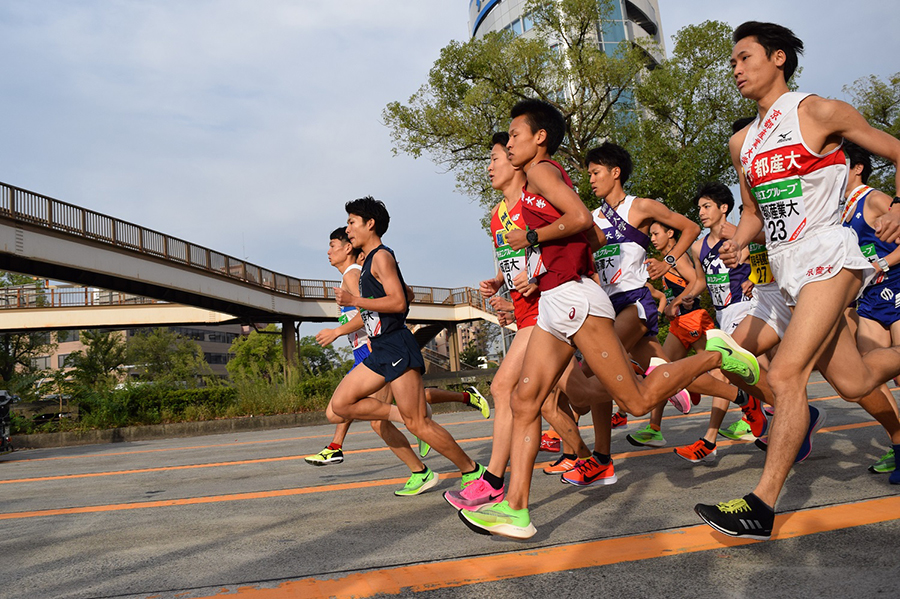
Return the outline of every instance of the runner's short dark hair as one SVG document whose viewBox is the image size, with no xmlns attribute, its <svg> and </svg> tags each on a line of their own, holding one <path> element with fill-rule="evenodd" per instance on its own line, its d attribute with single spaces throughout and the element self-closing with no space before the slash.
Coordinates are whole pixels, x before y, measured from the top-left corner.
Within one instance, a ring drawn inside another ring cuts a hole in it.
<svg viewBox="0 0 900 599">
<path fill-rule="evenodd" d="M 590 150 L 585 157 L 585 167 L 589 167 L 592 163 L 604 166 L 610 169 L 617 167 L 620 169 L 620 182 L 624 185 L 633 171 L 633 162 L 628 151 L 619 145 L 608 142 L 604 142 L 603 144 Z"/>
<path fill-rule="evenodd" d="M 785 81 L 789 80 L 796 70 L 798 65 L 798 55 L 803 54 L 804 44 L 791 30 L 778 24 L 754 21 L 748 21 L 734 29 L 733 38 L 734 44 L 747 37 L 755 37 L 758 43 L 765 49 L 767 57 L 771 57 L 774 52 L 778 50 L 784 51 L 786 56 L 783 73 Z"/>
<path fill-rule="evenodd" d="M 375 233 L 380 237 L 384 235 L 388 228 L 390 220 L 389 214 L 383 202 L 375 199 L 371 196 L 365 196 L 365 197 L 350 201 L 345 204 L 345 209 L 348 215 L 356 215 L 364 220 L 362 221 L 375 220 Z"/>
<path fill-rule="evenodd" d="M 864 165 L 861 175 L 862 183 L 866 185 L 873 170 L 872 163 L 872 154 L 855 143 L 845 140 L 843 146 L 844 151 L 849 161 L 849 165 L 851 169 L 858 165 Z"/>
<path fill-rule="evenodd" d="M 726 217 L 731 212 L 735 204 L 734 196 L 729 187 L 719 181 L 705 183 L 700 186 L 695 194 L 694 201 L 695 204 L 699 203 L 701 198 L 709 198 L 719 206 L 727 205 Z"/>
<path fill-rule="evenodd" d="M 545 101 L 534 99 L 528 99 L 518 102 L 511 110 L 510 117 L 514 119 L 520 116 L 525 116 L 533 134 L 542 129 L 546 131 L 547 137 L 547 149 L 550 156 L 556 153 L 564 138 L 566 130 L 566 122 L 561 112 L 553 105 Z"/>
</svg>

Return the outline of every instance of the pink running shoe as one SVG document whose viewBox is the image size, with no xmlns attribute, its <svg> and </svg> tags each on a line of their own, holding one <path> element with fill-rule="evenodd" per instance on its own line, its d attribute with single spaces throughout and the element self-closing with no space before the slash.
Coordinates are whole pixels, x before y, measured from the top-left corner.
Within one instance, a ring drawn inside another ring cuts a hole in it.
<svg viewBox="0 0 900 599">
<path fill-rule="evenodd" d="M 504 499 L 505 493 L 505 486 L 499 490 L 495 489 L 486 481 L 482 478 L 478 478 L 463 489 L 446 491 L 443 496 L 449 504 L 458 509 L 466 509 L 470 511 L 474 511 L 483 506 L 491 504 L 498 503 Z"/>
<path fill-rule="evenodd" d="M 693 404 L 691 400 L 690 394 L 687 390 L 683 389 L 667 399 L 680 413 L 689 414 Z M 654 357 L 650 361 L 650 365 L 645 374 L 648 375 L 658 366 L 666 363 L 663 359 Z"/>
</svg>

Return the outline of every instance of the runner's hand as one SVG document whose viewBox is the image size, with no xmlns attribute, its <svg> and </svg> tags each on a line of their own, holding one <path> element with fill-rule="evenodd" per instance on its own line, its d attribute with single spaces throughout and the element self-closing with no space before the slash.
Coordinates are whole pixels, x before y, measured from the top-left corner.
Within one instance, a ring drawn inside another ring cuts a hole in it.
<svg viewBox="0 0 900 599">
<path fill-rule="evenodd" d="M 880 240 L 890 243 L 900 243 L 900 210 L 889 209 L 889 211 L 876 219 L 874 229 L 877 236 Z"/>
<path fill-rule="evenodd" d="M 740 258 L 742 247 L 730 240 L 723 241 L 723 243 L 719 251 L 719 256 L 728 268 L 734 268 L 738 266 L 740 262 Z"/>
<path fill-rule="evenodd" d="M 520 229 L 514 229 L 506 233 L 507 244 L 514 250 L 518 250 L 526 248 L 530 245 L 526 239 L 527 231 Z"/>
<path fill-rule="evenodd" d="M 722 225 L 721 234 L 721 238 L 726 239 L 732 239 L 737 229 L 737 227 L 732 223 L 727 221 Z"/>
<path fill-rule="evenodd" d="M 537 287 L 530 282 L 527 271 L 521 271 L 513 280 L 513 282 L 516 290 L 524 296 L 532 294 Z"/>
<path fill-rule="evenodd" d="M 490 303 L 494 310 L 498 312 L 502 311 L 511 312 L 514 310 L 513 304 L 509 301 L 504 298 L 496 295 L 490 299 Z"/>
<path fill-rule="evenodd" d="M 339 335 L 336 333 L 336 329 L 324 329 L 317 333 L 315 337 L 316 341 L 321 347 L 325 347 L 331 344 L 335 341 Z"/>
<path fill-rule="evenodd" d="M 481 281 L 479 285 L 479 291 L 484 298 L 489 298 L 496 294 L 499 289 L 503 283 L 495 278 L 487 280 Z"/>
<path fill-rule="evenodd" d="M 514 314 L 510 312 L 504 311 L 498 311 L 497 314 L 498 323 L 502 326 L 506 326 L 515 322 Z"/>
<path fill-rule="evenodd" d="M 355 300 L 358 298 L 351 293 L 344 290 L 339 287 L 334 287 L 335 297 L 337 304 L 342 307 L 349 306 L 355 306 Z"/>
<path fill-rule="evenodd" d="M 655 280 L 660 278 L 668 272 L 670 268 L 668 264 L 659 260 L 652 258 L 645 261 L 649 278 Z"/>
<path fill-rule="evenodd" d="M 753 294 L 754 284 L 751 280 L 744 280 L 741 284 L 743 294 L 747 297 L 752 298 Z"/>
</svg>

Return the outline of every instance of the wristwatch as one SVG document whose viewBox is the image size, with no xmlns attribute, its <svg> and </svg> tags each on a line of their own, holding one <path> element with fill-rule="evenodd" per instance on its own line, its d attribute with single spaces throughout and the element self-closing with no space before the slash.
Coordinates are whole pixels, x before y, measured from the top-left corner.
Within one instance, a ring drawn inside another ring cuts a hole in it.
<svg viewBox="0 0 900 599">
<path fill-rule="evenodd" d="M 676 264 L 676 258 L 670 255 L 665 255 L 663 259 L 663 260 L 667 265 L 669 268 L 673 268 Z"/>
<path fill-rule="evenodd" d="M 900 204 L 900 196 L 894 196 L 894 197 L 889 207 L 889 209 L 893 207 L 896 204 Z"/>
<path fill-rule="evenodd" d="M 538 235 L 537 230 L 533 229 L 529 229 L 526 234 L 526 240 L 530 246 L 537 246 L 539 242 L 538 241 Z"/>
<path fill-rule="evenodd" d="M 887 272 L 891 269 L 890 268 L 887 262 L 886 258 L 883 257 L 879 258 L 875 261 L 879 266 L 883 272 Z"/>
</svg>

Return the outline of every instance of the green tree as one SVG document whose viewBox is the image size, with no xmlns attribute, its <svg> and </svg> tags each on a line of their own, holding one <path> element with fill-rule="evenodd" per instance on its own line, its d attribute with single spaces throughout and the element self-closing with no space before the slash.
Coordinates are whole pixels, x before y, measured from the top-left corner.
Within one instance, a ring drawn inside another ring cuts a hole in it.
<svg viewBox="0 0 900 599">
<path fill-rule="evenodd" d="M 47 377 L 48 371 L 44 358 L 52 353 L 55 347 L 50 333 L 39 332 L 26 334 L 6 333 L 0 334 L 0 386 L 24 398 L 31 398 L 38 394 L 38 382 Z M 18 295 L 15 290 L 2 288 L 27 286 L 38 291 L 37 301 L 41 300 L 42 283 L 29 276 L 0 270 L 0 297 L 11 298 L 6 300 L 15 302 Z"/>
<path fill-rule="evenodd" d="M 72 388 L 77 392 L 107 392 L 113 389 L 121 378 L 127 358 L 127 346 L 120 331 L 86 330 L 81 332 L 80 338 L 86 349 L 72 352 L 66 357 L 65 366 L 74 368 L 69 374 L 72 379 Z"/>
<path fill-rule="evenodd" d="M 263 380 L 272 383 L 282 382 L 284 373 L 284 359 L 280 333 L 275 324 L 269 324 L 266 328 L 264 334 L 254 330 L 247 336 L 238 337 L 231 345 L 230 352 L 235 356 L 227 363 L 226 368 L 232 380 L 236 382 L 251 382 Z"/>
<path fill-rule="evenodd" d="M 732 49 L 731 28 L 728 24 L 716 21 L 707 21 L 701 24 L 688 26 L 678 31 L 671 56 L 646 75 L 635 88 L 635 97 L 642 109 L 641 118 L 632 120 L 624 129 L 622 144 L 629 149 L 635 160 L 635 170 L 628 184 L 632 192 L 645 197 L 663 198 L 671 209 L 682 214 L 695 216 L 696 208 L 691 200 L 698 185 L 703 182 L 717 180 L 730 185 L 738 182 L 727 147 L 734 120 L 756 114 L 753 103 L 741 97 L 735 86 L 729 61 Z"/>
<path fill-rule="evenodd" d="M 336 349 L 331 345 L 323 348 L 316 341 L 314 336 L 303 336 L 298 344 L 299 366 L 304 377 L 313 376 L 320 376 L 334 372 L 347 366 L 347 352 L 342 349 Z"/>
<path fill-rule="evenodd" d="M 897 138 L 900 138 L 900 72 L 897 72 L 884 81 L 872 75 L 858 79 L 852 84 L 843 88 L 844 92 L 850 95 L 852 103 L 872 126 L 882 130 Z M 895 192 L 895 181 L 896 173 L 892 163 L 876 155 L 873 160 L 873 172 L 868 184 L 893 196 Z"/>
<path fill-rule="evenodd" d="M 492 353 L 494 345 L 500 334 L 500 328 L 492 323 L 483 320 L 474 331 L 474 335 L 460 354 L 460 360 L 465 364 L 476 367 L 480 365 L 479 359 L 487 356 Z"/>
<path fill-rule="evenodd" d="M 444 48 L 429 73 L 428 80 L 405 104 L 391 102 L 382 115 L 391 132 L 395 153 L 404 152 L 416 157 L 428 152 L 434 161 L 455 173 L 458 189 L 477 200 L 487 209 L 497 201 L 484 176 L 490 133 L 508 128 L 510 107 L 523 98 L 539 98 L 554 104 L 566 118 L 567 134 L 556 156 L 570 172 L 581 171 L 586 152 L 603 139 L 613 137 L 633 115 L 632 90 L 647 62 L 648 48 L 622 43 L 614 55 L 604 54 L 598 42 L 598 20 L 609 15 L 611 4 L 608 0 L 561 0 L 554 2 L 531 0 L 526 7 L 534 21 L 534 36 L 513 37 L 510 32 L 494 33 L 462 43 L 454 41 Z"/>
<path fill-rule="evenodd" d="M 128 359 L 130 363 L 141 368 L 141 376 L 146 380 L 165 385 L 195 387 L 202 383 L 212 383 L 215 378 L 198 343 L 164 328 L 159 328 L 138 333 L 128 341 Z"/>
</svg>

